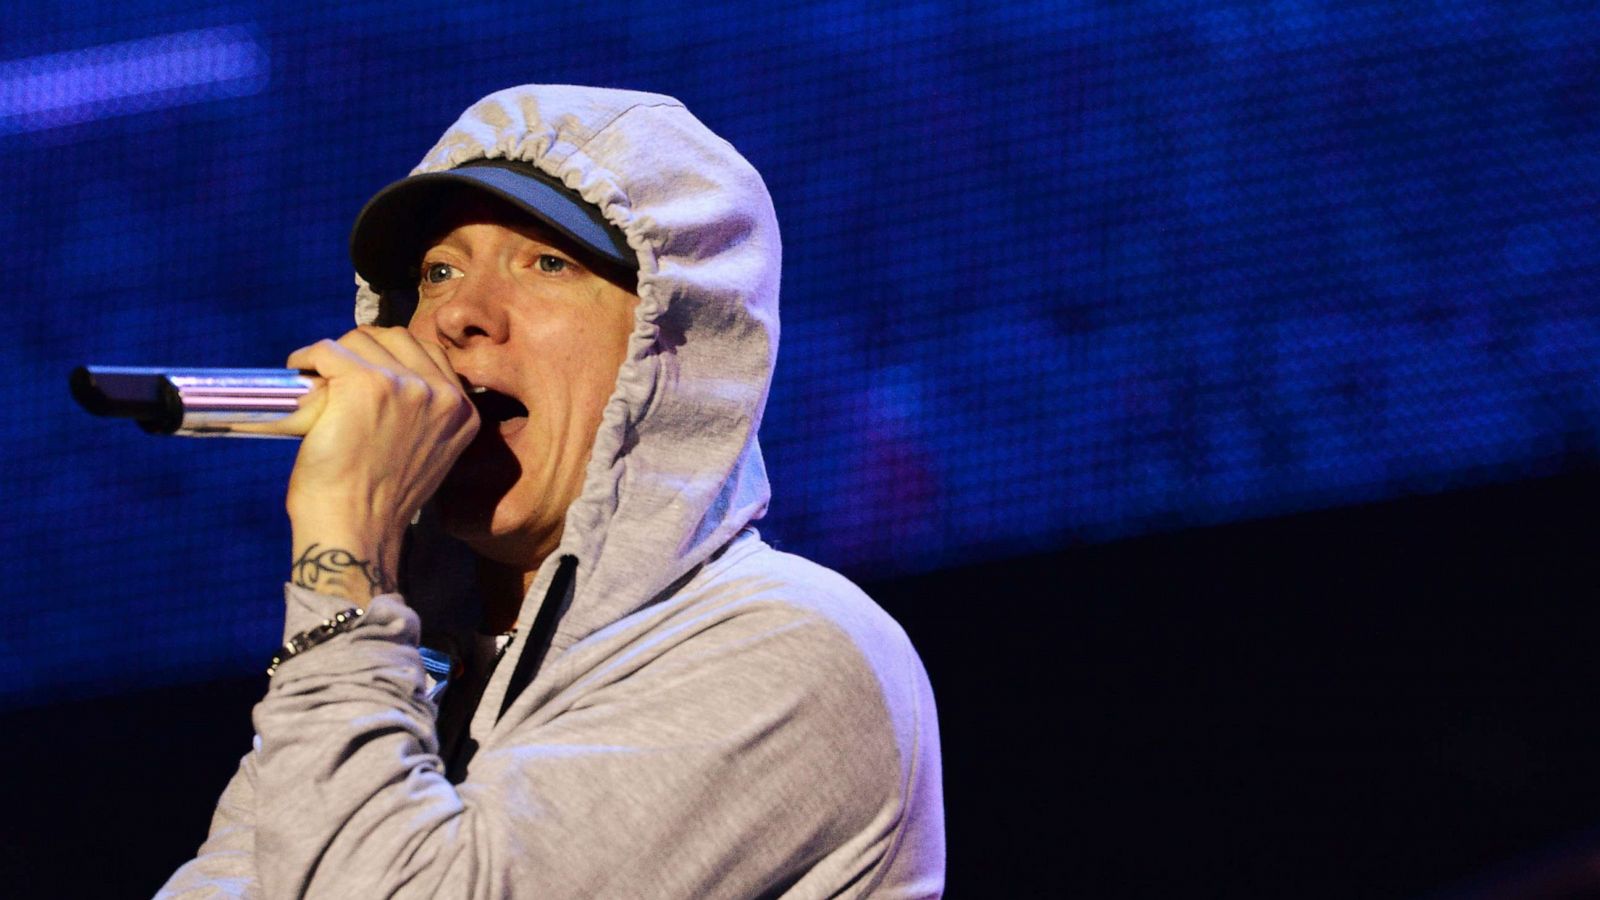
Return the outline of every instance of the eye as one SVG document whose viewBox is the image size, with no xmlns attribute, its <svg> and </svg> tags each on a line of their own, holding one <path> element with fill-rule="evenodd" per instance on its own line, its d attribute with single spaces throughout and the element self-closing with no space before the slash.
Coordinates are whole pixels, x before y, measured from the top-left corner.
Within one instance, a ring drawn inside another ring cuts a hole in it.
<svg viewBox="0 0 1600 900">
<path fill-rule="evenodd" d="M 541 254 L 537 259 L 536 264 L 540 272 L 555 273 L 563 271 L 567 269 L 569 264 L 567 260 L 551 254 Z"/>
<path fill-rule="evenodd" d="M 461 275 L 460 271 L 453 266 L 443 262 L 433 262 L 422 265 L 420 282 L 427 285 L 436 285 Z"/>
</svg>

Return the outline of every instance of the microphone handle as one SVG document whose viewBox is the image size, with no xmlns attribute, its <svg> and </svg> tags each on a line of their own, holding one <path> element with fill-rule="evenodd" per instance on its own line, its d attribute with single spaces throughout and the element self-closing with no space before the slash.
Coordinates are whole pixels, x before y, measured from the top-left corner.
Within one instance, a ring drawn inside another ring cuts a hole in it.
<svg viewBox="0 0 1600 900">
<path fill-rule="evenodd" d="M 315 374 L 287 369 L 195 368 L 79 366 L 68 377 L 72 395 L 88 412 L 101 416 L 132 419 L 148 433 L 201 437 L 294 437 L 287 435 L 262 435 L 233 431 L 231 425 L 278 420 L 296 411 L 298 399 L 321 382 Z"/>
</svg>

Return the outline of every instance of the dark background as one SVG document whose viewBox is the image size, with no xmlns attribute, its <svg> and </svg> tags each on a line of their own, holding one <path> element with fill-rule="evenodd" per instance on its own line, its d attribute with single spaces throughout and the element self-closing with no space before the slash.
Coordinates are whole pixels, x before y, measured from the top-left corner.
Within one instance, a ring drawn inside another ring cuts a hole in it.
<svg viewBox="0 0 1600 900">
<path fill-rule="evenodd" d="M 984 2 L 575 5 L 86 0 L 11 10 L 0 36 L 0 228 L 7 238 L 7 415 L 0 417 L 0 719 L 1 873 L 20 896 L 144 896 L 197 845 L 216 793 L 247 743 L 261 660 L 277 645 L 288 534 L 280 508 L 292 443 L 163 440 L 87 416 L 66 400 L 65 373 L 77 364 L 276 365 L 289 350 L 350 326 L 346 230 L 364 199 L 411 167 L 460 110 L 489 91 L 530 80 L 624 86 L 676 95 L 763 171 L 784 228 L 783 348 L 762 438 L 776 490 L 765 536 L 866 583 L 918 641 L 942 704 L 953 892 L 961 895 L 1516 896 L 1600 893 L 1585 866 L 1599 821 L 1591 603 L 1600 441 L 1600 16 L 1591 2 Z"/>
<path fill-rule="evenodd" d="M 1594 761 L 1600 733 L 1592 511 L 1600 501 L 1600 472 L 1587 470 L 1558 478 L 1063 550 L 870 584 L 920 646 L 939 699 L 944 751 L 952 896 L 1227 897 L 1465 897 L 1467 889 L 1504 887 L 1492 897 L 1590 896 L 1600 888 L 1591 876 L 1566 892 L 1531 893 L 1526 876 L 1600 848 L 1600 769 Z M 202 840 L 210 807 L 251 736 L 247 716 L 265 681 L 255 676 L 34 709 L 0 718 L 6 739 L 0 768 L 14 778 L 0 858 L 22 896 L 139 896 L 149 894 Z"/>
</svg>

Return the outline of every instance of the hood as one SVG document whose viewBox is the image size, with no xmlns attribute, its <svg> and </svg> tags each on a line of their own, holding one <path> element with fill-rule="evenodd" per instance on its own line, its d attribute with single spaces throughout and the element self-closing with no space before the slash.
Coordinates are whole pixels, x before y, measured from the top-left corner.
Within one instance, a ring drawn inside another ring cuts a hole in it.
<svg viewBox="0 0 1600 900">
<path fill-rule="evenodd" d="M 522 160 L 565 183 L 621 230 L 639 261 L 636 316 L 626 355 L 598 431 L 580 495 L 568 510 L 561 545 L 541 567 L 524 600 L 519 622 L 529 625 L 564 556 L 575 560 L 570 604 L 558 621 L 549 649 L 553 654 L 644 606 L 704 561 L 766 510 L 770 492 L 757 437 L 777 351 L 780 242 L 771 199 L 757 172 L 731 145 L 708 130 L 677 101 L 662 95 L 583 87 L 527 85 L 496 92 L 473 105 L 450 127 L 411 174 L 445 170 L 480 157 Z M 357 322 L 376 322 L 384 300 L 362 283 L 357 291 Z"/>
</svg>

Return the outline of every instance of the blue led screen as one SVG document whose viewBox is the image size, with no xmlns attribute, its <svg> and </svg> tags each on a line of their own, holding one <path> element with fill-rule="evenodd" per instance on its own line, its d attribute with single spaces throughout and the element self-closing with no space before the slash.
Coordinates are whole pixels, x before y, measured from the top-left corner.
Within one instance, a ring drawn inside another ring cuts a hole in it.
<svg viewBox="0 0 1600 900">
<path fill-rule="evenodd" d="M 250 671 L 275 647 L 289 547 L 281 500 L 293 443 L 162 439 L 83 414 L 66 397 L 65 374 L 76 364 L 278 365 L 290 349 L 350 327 L 346 232 L 371 191 L 405 173 L 464 106 L 496 88 L 536 80 L 625 86 L 674 94 L 751 159 L 768 180 L 785 234 L 784 344 L 763 437 L 776 492 L 764 534 L 860 578 L 910 572 L 1062 545 L 1525 477 L 1595 462 L 1600 377 L 1600 15 L 1581 3 L 1253 3 L 759 4 L 733 9 L 688 3 L 443 7 L 438 4 L 148 4 L 135 1 L 16 12 L 0 40 L 0 224 L 11 238 L 9 367 L 17 379 L 4 424 L 6 623 L 0 635 L 0 707 Z"/>
</svg>

